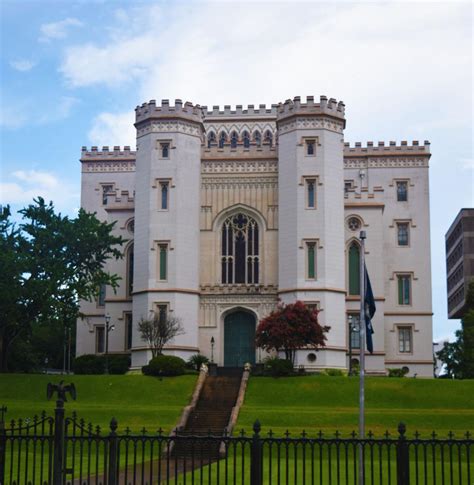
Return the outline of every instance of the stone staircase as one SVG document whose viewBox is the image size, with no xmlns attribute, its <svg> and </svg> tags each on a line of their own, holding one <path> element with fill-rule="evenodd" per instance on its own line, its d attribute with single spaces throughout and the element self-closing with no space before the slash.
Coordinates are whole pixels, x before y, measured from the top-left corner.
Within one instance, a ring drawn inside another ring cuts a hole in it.
<svg viewBox="0 0 474 485">
<path fill-rule="evenodd" d="M 242 374 L 242 370 L 219 368 L 217 376 L 208 376 L 205 381 L 196 406 L 189 416 L 185 429 L 178 432 L 178 436 L 222 436 L 231 416 L 232 409 L 235 405 L 238 395 Z M 193 457 L 197 460 L 208 462 L 219 458 L 220 441 L 216 440 L 182 441 L 178 439 L 175 444 L 173 454 L 177 458 Z"/>
</svg>

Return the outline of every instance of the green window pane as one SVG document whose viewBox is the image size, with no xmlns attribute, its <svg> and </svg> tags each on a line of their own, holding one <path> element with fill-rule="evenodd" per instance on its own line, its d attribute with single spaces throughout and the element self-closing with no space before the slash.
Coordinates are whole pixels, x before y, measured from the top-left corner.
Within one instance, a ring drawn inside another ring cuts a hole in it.
<svg viewBox="0 0 474 485">
<path fill-rule="evenodd" d="M 160 280 L 166 280 L 167 278 L 167 246 L 163 245 L 161 246 L 160 247 Z"/>
<path fill-rule="evenodd" d="M 360 295 L 360 253 L 359 248 L 357 244 L 352 244 L 349 250 L 349 295 Z"/>
<path fill-rule="evenodd" d="M 308 244 L 308 278 L 313 279 L 315 278 L 315 245 L 313 244 Z"/>
<path fill-rule="evenodd" d="M 398 279 L 398 304 L 401 305 L 403 304 L 403 280 L 400 276 Z"/>
</svg>

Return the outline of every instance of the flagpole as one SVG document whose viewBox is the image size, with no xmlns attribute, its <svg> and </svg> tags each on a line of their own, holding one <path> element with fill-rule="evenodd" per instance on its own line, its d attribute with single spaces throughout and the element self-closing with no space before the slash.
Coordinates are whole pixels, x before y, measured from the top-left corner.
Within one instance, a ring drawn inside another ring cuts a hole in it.
<svg viewBox="0 0 474 485">
<path fill-rule="evenodd" d="M 359 391 L 359 439 L 365 439 L 365 348 L 366 334 L 365 311 L 365 246 L 366 232 L 361 230 L 360 235 L 361 248 L 360 251 L 360 319 L 359 324 L 360 346 L 360 368 Z M 364 485 L 364 449 L 362 443 L 359 446 L 359 485 Z"/>
</svg>

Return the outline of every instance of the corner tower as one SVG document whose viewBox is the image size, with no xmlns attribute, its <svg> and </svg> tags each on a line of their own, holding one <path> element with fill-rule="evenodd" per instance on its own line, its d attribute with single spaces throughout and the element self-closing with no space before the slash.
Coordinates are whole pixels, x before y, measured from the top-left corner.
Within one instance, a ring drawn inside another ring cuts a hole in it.
<svg viewBox="0 0 474 485">
<path fill-rule="evenodd" d="M 344 103 L 321 96 L 319 103 L 315 103 L 312 96 L 303 104 L 299 96 L 278 106 L 277 125 L 279 138 L 279 295 L 283 302 L 292 302 L 300 300 L 318 307 L 322 311 L 319 315 L 320 323 L 331 327 L 328 337 L 327 350 L 318 352 L 318 364 L 323 366 L 345 368 L 346 362 L 344 231 L 344 218 L 343 131 L 345 126 Z"/>
<path fill-rule="evenodd" d="M 167 313 L 180 319 L 185 332 L 164 348 L 166 352 L 186 358 L 198 351 L 198 337 L 200 230 L 199 226 L 200 206 L 200 159 L 203 125 L 200 107 L 176 99 L 174 106 L 170 106 L 168 100 L 163 100 L 160 107 L 153 100 L 136 108 L 137 150 L 136 163 L 134 287 L 133 292 L 133 367 L 145 366 L 152 354 L 141 339 L 137 328 L 140 318 L 149 316 L 152 310 L 164 317 Z"/>
</svg>

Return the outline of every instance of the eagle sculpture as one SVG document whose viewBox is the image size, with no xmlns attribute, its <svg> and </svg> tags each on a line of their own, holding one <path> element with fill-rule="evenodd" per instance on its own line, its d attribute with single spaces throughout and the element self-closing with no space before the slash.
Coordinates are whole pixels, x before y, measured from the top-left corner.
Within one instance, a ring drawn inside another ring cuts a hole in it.
<svg viewBox="0 0 474 485">
<path fill-rule="evenodd" d="M 47 399 L 50 400 L 54 393 L 57 392 L 58 400 L 67 401 L 66 393 L 69 393 L 73 400 L 76 400 L 76 391 L 75 387 L 73 383 L 64 385 L 64 381 L 60 381 L 60 383 L 56 384 L 48 383 L 47 388 Z"/>
</svg>

